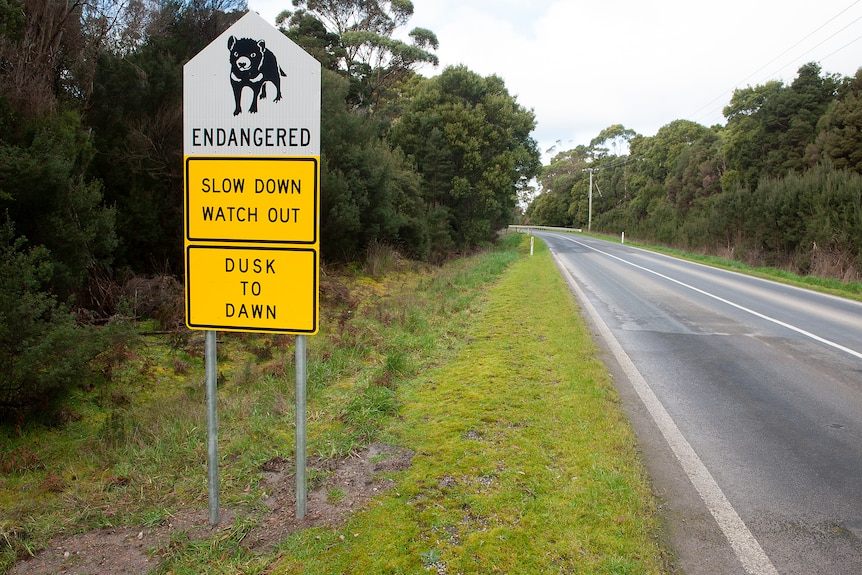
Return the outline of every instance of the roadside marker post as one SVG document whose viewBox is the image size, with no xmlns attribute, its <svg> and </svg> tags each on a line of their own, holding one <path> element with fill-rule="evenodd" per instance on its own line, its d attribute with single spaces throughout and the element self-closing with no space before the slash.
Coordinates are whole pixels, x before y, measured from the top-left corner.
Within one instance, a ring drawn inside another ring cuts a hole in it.
<svg viewBox="0 0 862 575">
<path fill-rule="evenodd" d="M 318 332 L 319 304 L 320 131 L 321 65 L 257 13 L 249 12 L 184 65 L 184 229 L 186 321 L 188 329 L 206 331 L 207 444 L 210 524 L 219 524 L 217 382 L 216 330 L 296 335 L 296 415 L 297 519 L 304 519 L 306 503 L 306 441 L 305 430 L 306 336 Z"/>
</svg>

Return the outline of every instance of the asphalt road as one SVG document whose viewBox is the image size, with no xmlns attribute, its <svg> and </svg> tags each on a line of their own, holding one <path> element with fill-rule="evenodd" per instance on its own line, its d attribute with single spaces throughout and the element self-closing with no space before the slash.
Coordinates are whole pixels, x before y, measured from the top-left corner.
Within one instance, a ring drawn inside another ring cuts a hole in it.
<svg viewBox="0 0 862 575">
<path fill-rule="evenodd" d="M 593 327 L 621 393 L 663 507 L 669 540 L 679 569 L 688 574 L 862 574 L 862 304 L 683 261 L 615 243 L 570 235 L 536 232 L 549 245 Z"/>
</svg>

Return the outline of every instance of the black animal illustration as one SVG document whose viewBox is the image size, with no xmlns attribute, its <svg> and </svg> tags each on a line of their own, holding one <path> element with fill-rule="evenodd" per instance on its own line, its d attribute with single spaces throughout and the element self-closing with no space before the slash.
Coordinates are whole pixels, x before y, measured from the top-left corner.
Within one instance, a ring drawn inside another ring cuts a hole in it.
<svg viewBox="0 0 862 575">
<path fill-rule="evenodd" d="M 231 71 L 230 75 L 235 101 L 234 117 L 241 113 L 241 100 L 243 88 L 250 87 L 253 93 L 251 105 L 248 111 L 256 114 L 258 110 L 258 99 L 266 99 L 266 83 L 270 82 L 275 86 L 276 95 L 273 101 L 277 102 L 281 100 L 281 77 L 287 76 L 278 64 L 275 56 L 272 51 L 266 48 L 264 40 L 256 40 L 249 38 L 237 38 L 230 36 L 228 40 L 228 47 L 230 54 Z"/>
</svg>

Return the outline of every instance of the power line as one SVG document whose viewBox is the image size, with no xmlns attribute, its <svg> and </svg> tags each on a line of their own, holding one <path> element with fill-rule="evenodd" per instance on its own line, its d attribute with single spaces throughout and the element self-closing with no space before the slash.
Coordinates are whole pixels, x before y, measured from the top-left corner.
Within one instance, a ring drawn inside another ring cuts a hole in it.
<svg viewBox="0 0 862 575">
<path fill-rule="evenodd" d="M 796 60 L 799 60 L 819 47 L 860 20 L 862 20 L 862 16 L 860 16 L 842 28 L 813 47 L 797 57 Z M 780 68 L 771 74 L 770 76 L 774 76 L 783 69 L 786 65 Z"/>
<path fill-rule="evenodd" d="M 832 17 L 813 31 L 808 34 L 768 62 L 735 84 L 733 88 L 726 90 L 693 112 L 689 117 L 697 118 L 700 112 L 720 99 L 725 98 L 728 93 L 732 93 L 736 87 L 747 81 L 801 44 L 852 8 L 862 0 L 855 0 L 855 1 Z M 791 61 L 792 62 L 804 56 L 849 27 L 859 21 L 862 17 L 860 17 L 827 38 L 806 52 Z M 714 108 L 705 115 L 709 116 L 725 106 L 723 105 L 718 108 Z M 845 46 L 828 55 L 830 56 L 848 46 Z M 789 64 L 785 64 L 779 70 L 772 74 L 773 76 L 779 71 Z"/>
<path fill-rule="evenodd" d="M 848 47 L 854 43 L 862 39 L 862 36 L 860 36 L 855 39 L 851 41 L 827 55 L 821 58 L 821 61 L 827 59 L 832 56 Z"/>
</svg>

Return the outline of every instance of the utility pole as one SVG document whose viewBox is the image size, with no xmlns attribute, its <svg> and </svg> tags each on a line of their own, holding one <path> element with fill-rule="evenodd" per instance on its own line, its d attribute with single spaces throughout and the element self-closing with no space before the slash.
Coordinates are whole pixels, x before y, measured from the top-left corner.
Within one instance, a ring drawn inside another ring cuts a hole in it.
<svg viewBox="0 0 862 575">
<path fill-rule="evenodd" d="M 588 232 L 591 232 L 592 206 L 592 201 L 593 173 L 593 169 L 589 169 L 590 180 L 589 184 L 588 203 Z"/>
<path fill-rule="evenodd" d="M 590 178 L 589 182 L 588 203 L 588 232 L 591 232 L 592 206 L 592 200 L 593 176 L 593 172 L 597 170 L 593 168 L 587 168 L 582 170 L 589 172 Z"/>
</svg>

